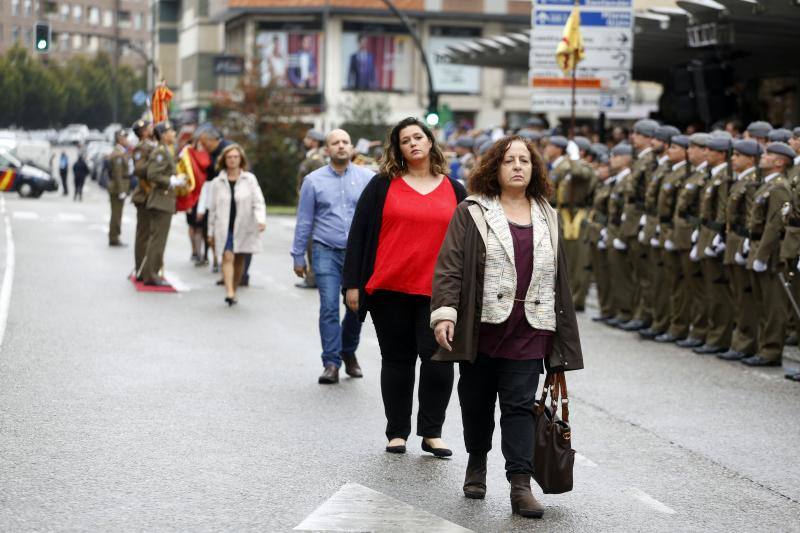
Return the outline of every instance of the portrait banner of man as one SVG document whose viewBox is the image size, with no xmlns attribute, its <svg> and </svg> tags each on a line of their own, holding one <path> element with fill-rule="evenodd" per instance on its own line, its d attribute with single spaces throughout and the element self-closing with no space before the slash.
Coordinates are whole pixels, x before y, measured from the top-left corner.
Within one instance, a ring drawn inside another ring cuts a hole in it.
<svg viewBox="0 0 800 533">
<path fill-rule="evenodd" d="M 378 28 L 346 23 L 342 39 L 343 86 L 346 90 L 401 92 L 410 91 L 412 87 L 412 64 L 413 44 L 409 35 L 401 33 L 395 28 Z"/>
<path fill-rule="evenodd" d="M 260 73 L 260 81 L 262 86 L 267 86 L 273 83 L 278 86 L 299 89 L 320 90 L 319 58 L 320 54 L 320 33 L 314 32 L 261 31 L 256 38 L 256 43 L 258 52 Z"/>
</svg>

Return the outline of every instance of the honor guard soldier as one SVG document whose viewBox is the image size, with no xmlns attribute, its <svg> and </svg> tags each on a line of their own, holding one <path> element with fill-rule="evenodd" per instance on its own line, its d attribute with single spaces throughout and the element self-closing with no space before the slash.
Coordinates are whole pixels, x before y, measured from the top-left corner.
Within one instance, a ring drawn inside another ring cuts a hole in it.
<svg viewBox="0 0 800 533">
<path fill-rule="evenodd" d="M 608 204 L 608 227 L 603 239 L 611 244 L 608 247 L 608 260 L 611 273 L 611 297 L 616 314 L 614 318 L 605 323 L 614 327 L 619 327 L 631 321 L 635 303 L 635 287 L 632 276 L 632 269 L 630 253 L 624 240 L 621 229 L 624 221 L 623 210 L 624 209 L 626 180 L 630 174 L 633 150 L 630 144 L 620 143 L 613 148 L 610 153 L 610 168 L 613 176 Z"/>
<path fill-rule="evenodd" d="M 794 164 L 788 173 L 788 179 L 792 193 L 791 217 L 787 220 L 786 235 L 781 251 L 782 255 L 791 255 L 793 249 L 797 246 L 800 230 L 795 224 L 800 225 L 800 155 L 794 158 Z M 791 287 L 796 302 L 800 302 L 800 265 L 799 260 L 788 260 L 787 267 L 790 275 Z M 788 143 L 796 153 L 800 154 L 800 127 L 795 127 L 792 132 L 792 136 Z M 800 319 L 797 315 L 797 310 L 793 308 L 790 316 L 796 318 L 795 336 L 800 335 Z M 785 377 L 791 380 L 800 382 L 800 373 L 788 373 Z"/>
<path fill-rule="evenodd" d="M 634 288 L 634 299 L 635 305 L 633 318 L 629 323 L 622 325 L 621 329 L 628 331 L 636 331 L 650 327 L 652 320 L 652 304 L 651 285 L 649 277 L 649 243 L 645 244 L 640 241 L 640 234 L 645 221 L 644 211 L 645 195 L 648 180 L 657 165 L 656 155 L 653 151 L 652 142 L 658 125 L 657 121 L 646 119 L 638 121 L 634 124 L 631 140 L 635 155 L 630 174 L 625 178 L 623 215 L 620 238 L 629 252 Z"/>
<path fill-rule="evenodd" d="M 678 195 L 674 222 L 673 239 L 676 249 L 681 252 L 681 270 L 691 298 L 691 329 L 690 336 L 683 340 L 677 342 L 678 347 L 693 348 L 704 345 L 707 332 L 707 320 L 705 295 L 697 241 L 699 236 L 700 220 L 699 216 L 701 197 L 709 176 L 707 158 L 710 135 L 703 133 L 695 133 L 689 137 L 689 146 L 687 150 L 687 158 L 691 167 L 690 174 Z"/>
<path fill-rule="evenodd" d="M 560 184 L 567 176 L 571 170 L 570 160 L 566 150 L 569 142 L 565 137 L 556 135 L 549 138 L 547 144 L 544 149 L 544 157 L 548 163 L 549 171 L 549 175 L 552 187 L 550 202 L 555 208 L 558 203 L 558 192 Z"/>
<path fill-rule="evenodd" d="M 698 355 L 725 353 L 730 347 L 733 323 L 732 310 L 732 295 L 727 271 L 723 265 L 723 254 L 726 246 L 724 241 L 727 200 L 731 184 L 731 175 L 728 165 L 728 158 L 731 147 L 731 138 L 726 132 L 711 134 L 708 146 L 707 160 L 710 176 L 701 196 L 700 205 L 701 226 L 697 244 L 697 249 L 701 259 L 700 264 L 703 277 L 708 329 L 704 345 L 692 349 Z"/>
<path fill-rule="evenodd" d="M 800 180 L 800 155 L 795 158 L 792 168 L 788 171 L 788 177 L 791 184 Z M 800 132 L 800 127 L 795 127 L 792 132 L 792 136 L 786 144 L 789 144 L 796 153 L 800 154 Z"/>
<path fill-rule="evenodd" d="M 746 267 L 747 260 L 742 254 L 742 245 L 749 236 L 747 228 L 747 218 L 752 206 L 756 191 L 760 185 L 757 169 L 758 160 L 763 150 L 758 142 L 753 139 L 734 141 L 731 163 L 735 178 L 728 193 L 726 209 L 726 230 L 724 236 L 724 252 L 723 263 L 731 280 L 732 296 L 734 302 L 732 319 L 735 325 L 729 350 L 716 356 L 722 360 L 739 360 L 755 355 L 757 348 L 757 331 L 759 318 L 763 314 L 760 310 L 761 302 L 754 297 L 752 276 Z"/>
<path fill-rule="evenodd" d="M 762 121 L 755 121 L 748 125 L 745 132 L 745 138 L 753 139 L 755 140 L 764 147 L 769 143 L 768 135 L 774 129 L 768 122 Z"/>
<path fill-rule="evenodd" d="M 650 246 L 649 256 L 650 296 L 652 304 L 652 322 L 648 328 L 640 329 L 639 333 L 642 337 L 651 339 L 666 332 L 670 324 L 670 316 L 669 307 L 670 291 L 665 270 L 661 244 L 659 238 L 660 228 L 657 204 L 659 194 L 664 177 L 671 172 L 672 164 L 666 150 L 672 137 L 681 133 L 675 126 L 664 125 L 657 128 L 650 143 L 657 158 L 657 167 L 647 181 L 644 206 L 645 223 L 640 235 L 640 243 L 644 246 Z"/>
<path fill-rule="evenodd" d="M 146 203 L 147 215 L 149 219 L 149 235 L 144 259 L 141 271 L 141 276 L 146 285 L 157 286 L 165 286 L 169 284 L 158 275 L 163 266 L 163 257 L 172 217 L 176 210 L 176 196 L 175 187 L 186 183 L 184 178 L 175 176 L 175 159 L 174 151 L 175 131 L 169 122 L 163 122 L 156 125 L 155 132 L 158 144 L 149 156 L 147 171 L 147 180 L 152 188 L 147 196 Z"/>
<path fill-rule="evenodd" d="M 762 184 L 756 192 L 748 220 L 749 239 L 743 243 L 743 250 L 748 256 L 747 266 L 753 271 L 755 296 L 759 299 L 763 307 L 757 335 L 757 354 L 740 360 L 748 366 L 780 366 L 785 338 L 785 332 L 789 309 L 789 301 L 780 280 L 781 268 L 779 262 L 781 235 L 784 231 L 783 210 L 785 205 L 791 201 L 791 192 L 785 175 L 797 154 L 786 143 L 769 143 L 759 165 L 764 177 Z"/>
<path fill-rule="evenodd" d="M 674 232 L 674 224 L 679 195 L 689 175 L 690 166 L 687 161 L 687 149 L 690 143 L 686 135 L 673 135 L 667 148 L 667 154 L 669 158 L 670 169 L 663 179 L 658 195 L 657 203 L 658 225 L 658 242 L 662 248 L 662 258 L 665 282 L 670 291 L 669 310 L 669 326 L 665 333 L 655 336 L 654 340 L 661 343 L 670 343 L 685 340 L 689 335 L 691 312 L 691 296 L 688 285 L 684 282 L 682 260 L 685 250 L 681 250 L 676 243 Z"/>
<path fill-rule="evenodd" d="M 135 242 L 134 246 L 135 264 L 134 271 L 140 282 L 139 273 L 142 265 L 149 236 L 149 221 L 147 217 L 146 200 L 151 187 L 147 181 L 147 166 L 150 154 L 156 145 L 153 139 L 153 131 L 152 124 L 144 120 L 138 120 L 131 126 L 139 141 L 133 151 L 132 157 L 134 166 L 134 174 L 137 179 L 137 184 L 131 198 L 137 212 Z"/>
<path fill-rule="evenodd" d="M 771 130 L 767 136 L 768 142 L 780 142 L 788 144 L 793 135 L 791 130 L 784 128 L 777 128 L 772 130 Z"/>
<path fill-rule="evenodd" d="M 122 213 L 125 199 L 130 191 L 131 162 L 128 153 L 127 139 L 125 130 L 118 130 L 115 135 L 115 146 L 110 156 L 110 177 L 107 189 L 109 196 L 111 209 L 109 227 L 109 246 L 125 246 L 120 240 Z"/>
<path fill-rule="evenodd" d="M 607 240 L 608 210 L 609 197 L 611 193 L 611 185 L 608 149 L 604 144 L 591 146 L 597 183 L 594 189 L 592 204 L 588 219 L 588 239 L 591 249 L 591 268 L 597 289 L 598 303 L 600 314 L 591 320 L 598 322 L 605 322 L 612 319 L 616 315 L 611 296 L 611 275 L 608 260 L 608 244 Z"/>
</svg>

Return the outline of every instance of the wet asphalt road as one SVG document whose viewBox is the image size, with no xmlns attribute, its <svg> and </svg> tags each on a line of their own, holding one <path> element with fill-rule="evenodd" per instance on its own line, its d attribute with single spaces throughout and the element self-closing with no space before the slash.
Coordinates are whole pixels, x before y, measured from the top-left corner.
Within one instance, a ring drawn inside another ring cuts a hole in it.
<svg viewBox="0 0 800 533">
<path fill-rule="evenodd" d="M 291 531 L 347 483 L 356 483 L 473 531 L 800 531 L 800 386 L 784 381 L 780 369 L 754 370 L 638 339 L 590 322 L 591 308 L 580 319 L 586 370 L 569 374 L 574 447 L 580 453 L 575 468 L 576 488 L 571 494 L 541 497 L 548 507 L 544 520 L 533 522 L 511 516 L 498 435 L 490 458 L 489 491 L 486 501 L 465 500 L 459 491 L 466 463 L 456 394 L 452 399 L 443 436 L 456 453 L 451 460 L 436 460 L 419 450 L 419 439 L 412 436 L 406 456 L 384 454 L 383 418 L 379 387 L 379 356 L 373 326 L 366 324 L 359 355 L 366 377 L 326 387 L 315 383 L 320 370 L 316 291 L 296 289 L 288 252 L 293 229 L 291 218 L 271 217 L 264 237 L 265 251 L 254 259 L 251 286 L 241 291 L 238 306 L 228 310 L 212 273 L 190 265 L 185 219 L 174 217 L 166 261 L 168 274 L 182 290 L 177 294 L 137 293 L 125 278 L 132 266 L 132 248 L 110 249 L 106 246 L 107 199 L 91 182 L 81 205 L 53 193 L 29 202 L 6 194 L 7 221 L 0 217 L 0 269 L 8 268 L 9 242 L 3 238 L 10 223 L 15 251 L 8 321 L 0 356 L 0 530 Z M 135 211 L 127 204 L 122 238 L 132 243 Z"/>
</svg>

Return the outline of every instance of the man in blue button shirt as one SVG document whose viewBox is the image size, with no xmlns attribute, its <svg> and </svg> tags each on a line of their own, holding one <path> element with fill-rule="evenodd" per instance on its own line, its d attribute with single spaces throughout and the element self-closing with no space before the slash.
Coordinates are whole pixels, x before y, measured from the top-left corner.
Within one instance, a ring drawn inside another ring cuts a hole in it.
<svg viewBox="0 0 800 533">
<path fill-rule="evenodd" d="M 352 377 L 363 377 L 355 355 L 359 341 L 361 324 L 356 313 L 346 309 L 344 318 L 340 324 L 340 305 L 342 273 L 348 236 L 356 205 L 363 190 L 375 172 L 351 163 L 353 148 L 349 134 L 337 128 L 326 135 L 325 146 L 330 158 L 330 163 L 308 174 L 301 187 L 292 252 L 295 274 L 303 279 L 306 275 L 305 249 L 310 236 L 312 240 L 312 262 L 320 297 L 320 309 L 319 326 L 323 351 L 322 356 L 324 371 L 317 381 L 321 384 L 333 384 L 339 382 L 339 368 L 344 360 L 346 373 Z"/>
</svg>

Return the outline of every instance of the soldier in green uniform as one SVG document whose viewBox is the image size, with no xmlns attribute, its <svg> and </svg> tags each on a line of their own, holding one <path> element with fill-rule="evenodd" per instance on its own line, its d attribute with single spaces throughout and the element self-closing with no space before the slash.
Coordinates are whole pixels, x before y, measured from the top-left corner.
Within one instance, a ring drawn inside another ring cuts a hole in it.
<svg viewBox="0 0 800 533">
<path fill-rule="evenodd" d="M 764 121 L 756 121 L 749 124 L 746 129 L 744 136 L 748 139 L 754 139 L 764 148 L 769 142 L 768 136 L 773 129 L 772 125 Z"/>
<path fill-rule="evenodd" d="M 305 177 L 313 171 L 325 165 L 327 156 L 323 145 L 325 140 L 325 134 L 315 129 L 310 129 L 302 141 L 307 151 L 304 159 L 299 165 L 297 177 L 298 195 Z M 309 239 L 306 255 L 307 262 L 306 277 L 302 280 L 294 285 L 299 288 L 316 288 L 316 282 L 313 268 L 311 248 L 313 242 Z"/>
<path fill-rule="evenodd" d="M 764 176 L 762 184 L 756 192 L 748 221 L 749 239 L 743 245 L 743 251 L 748 254 L 747 266 L 751 269 L 754 281 L 755 297 L 761 301 L 763 308 L 758 330 L 758 345 L 756 355 L 742 359 L 742 363 L 751 366 L 780 366 L 785 338 L 785 330 L 790 305 L 778 275 L 785 266 L 779 263 L 781 235 L 784 231 L 783 207 L 791 201 L 791 192 L 785 174 L 797 154 L 788 144 L 776 142 L 768 145 L 759 165 Z"/>
<path fill-rule="evenodd" d="M 554 207 L 558 205 L 558 193 L 560 184 L 569 174 L 571 170 L 571 163 L 566 151 L 569 142 L 564 136 L 552 136 L 545 147 L 543 155 L 548 164 L 549 172 L 552 188 L 550 202 Z"/>
<path fill-rule="evenodd" d="M 639 333 L 642 337 L 651 339 L 666 332 L 670 324 L 670 292 L 664 261 L 662 245 L 659 239 L 660 229 L 658 211 L 658 197 L 664 177 L 671 172 L 672 164 L 666 150 L 672 137 L 681 133 L 675 126 L 664 125 L 656 128 L 651 145 L 657 157 L 657 168 L 650 176 L 646 187 L 644 208 L 645 216 L 645 223 L 639 239 L 642 244 L 650 247 L 649 258 L 650 293 L 652 304 L 652 322 L 648 328 L 640 329 Z"/>
<path fill-rule="evenodd" d="M 597 322 L 605 322 L 612 319 L 616 313 L 611 296 L 611 278 L 608 257 L 607 227 L 608 223 L 608 205 L 611 188 L 608 148 L 601 144 L 591 148 L 593 155 L 593 165 L 597 179 L 596 187 L 594 187 L 592 205 L 588 217 L 587 234 L 591 252 L 591 268 L 596 285 L 598 298 L 599 315 L 591 319 Z"/>
<path fill-rule="evenodd" d="M 163 257 L 172 217 L 176 209 L 176 194 L 174 188 L 185 183 L 185 178 L 175 176 L 175 155 L 174 151 L 175 131 L 169 122 L 163 122 L 156 125 L 155 131 L 158 144 L 149 157 L 147 169 L 147 181 L 152 187 L 147 197 L 146 206 L 150 229 L 145 255 L 141 271 L 141 276 L 146 285 L 158 286 L 169 285 L 166 281 L 160 278 L 159 273 L 163 265 Z"/>
<path fill-rule="evenodd" d="M 706 310 L 708 329 L 704 345 L 692 349 L 695 353 L 703 355 L 723 353 L 729 349 L 733 326 L 733 300 L 727 271 L 723 265 L 724 240 L 727 200 L 732 179 L 727 160 L 731 147 L 731 139 L 727 133 L 712 134 L 708 144 L 707 160 L 710 171 L 710 176 L 701 196 L 700 207 L 701 226 L 697 244 L 704 284 L 704 289 L 707 303 Z"/>
<path fill-rule="evenodd" d="M 690 336 L 683 340 L 677 342 L 678 347 L 693 348 L 704 345 L 707 332 L 707 307 L 700 261 L 700 253 L 697 246 L 700 224 L 699 214 L 701 197 L 709 176 L 707 157 L 710 136 L 705 133 L 695 133 L 688 138 L 690 142 L 687 151 L 687 158 L 691 166 L 690 173 L 678 195 L 674 220 L 673 239 L 676 249 L 681 252 L 681 268 L 684 281 L 691 296 L 691 329 Z"/>
<path fill-rule="evenodd" d="M 613 176 L 610 180 L 611 189 L 608 202 L 608 226 L 603 238 L 608 244 L 608 260 L 611 273 L 611 296 L 615 313 L 614 318 L 606 322 L 610 326 L 619 327 L 631 321 L 635 304 L 635 289 L 632 273 L 633 269 L 631 255 L 622 235 L 625 181 L 631 172 L 633 149 L 629 144 L 620 143 L 613 148 L 610 153 L 610 166 Z"/>
<path fill-rule="evenodd" d="M 742 255 L 742 244 L 748 237 L 747 220 L 759 183 L 757 168 L 758 159 L 763 150 L 756 140 L 751 139 L 734 141 L 731 163 L 736 179 L 729 189 L 726 208 L 726 230 L 724 234 L 724 252 L 723 263 L 728 272 L 728 276 L 731 281 L 732 296 L 734 304 L 732 318 L 735 325 L 732 335 L 730 349 L 717 355 L 721 360 L 738 360 L 755 355 L 757 348 L 756 332 L 761 314 L 759 301 L 754 297 L 752 276 L 746 267 L 746 260 Z"/>
<path fill-rule="evenodd" d="M 149 220 L 147 216 L 146 203 L 147 195 L 151 188 L 147 180 L 147 165 L 150 154 L 156 145 L 152 138 L 153 134 L 152 124 L 144 120 L 138 120 L 131 126 L 139 141 L 133 151 L 132 156 L 134 167 L 134 174 L 137 179 L 137 184 L 131 198 L 137 212 L 136 221 L 136 229 L 134 249 L 135 263 L 134 273 L 141 282 L 140 271 L 145 254 L 149 233 Z"/>
<path fill-rule="evenodd" d="M 788 172 L 788 179 L 792 192 L 792 203 L 790 217 L 787 221 L 786 235 L 781 251 L 782 255 L 790 255 L 800 239 L 800 197 L 800 155 L 794 158 L 794 164 Z M 795 296 L 796 301 L 800 302 L 800 262 L 792 260 L 787 265 L 791 274 L 790 282 L 792 291 Z M 795 127 L 792 132 L 792 136 L 788 143 L 796 153 L 800 153 L 800 127 Z M 800 373 L 788 373 L 785 377 L 791 380 L 800 382 Z M 793 308 L 791 315 L 796 319 L 795 323 L 800 325 L 800 317 L 796 317 L 796 312 Z M 795 332 L 796 336 L 800 335 L 800 327 L 796 327 Z M 795 253 L 800 253 L 800 250 L 794 250 Z"/>
<path fill-rule="evenodd" d="M 126 133 L 125 130 L 118 130 L 115 135 L 115 146 L 110 156 L 110 177 L 107 189 L 110 200 L 109 246 L 125 246 L 120 240 L 122 213 L 124 205 L 124 201 L 130 191 L 130 176 L 131 172 Z"/>
<path fill-rule="evenodd" d="M 655 341 L 662 343 L 680 342 L 688 337 L 691 317 L 691 296 L 688 285 L 684 280 L 681 258 L 686 252 L 675 245 L 674 222 L 678 197 L 689 175 L 690 167 L 687 162 L 687 149 L 689 145 L 689 137 L 682 135 L 675 135 L 671 137 L 667 152 L 671 168 L 662 181 L 657 200 L 657 213 L 659 222 L 657 232 L 658 243 L 662 248 L 662 257 L 665 281 L 670 291 L 669 308 L 669 326 L 666 332 L 654 337 Z"/>
<path fill-rule="evenodd" d="M 619 237 L 629 252 L 635 291 L 634 296 L 635 306 L 633 319 L 620 327 L 625 331 L 634 331 L 649 328 L 652 321 L 652 288 L 649 273 L 650 266 L 649 261 L 650 244 L 641 241 L 641 233 L 645 220 L 644 209 L 646 188 L 650 177 L 657 167 L 656 155 L 653 150 L 652 142 L 659 123 L 647 119 L 638 121 L 634 125 L 631 140 L 635 155 L 630 174 L 625 178 L 623 218 Z"/>
</svg>

